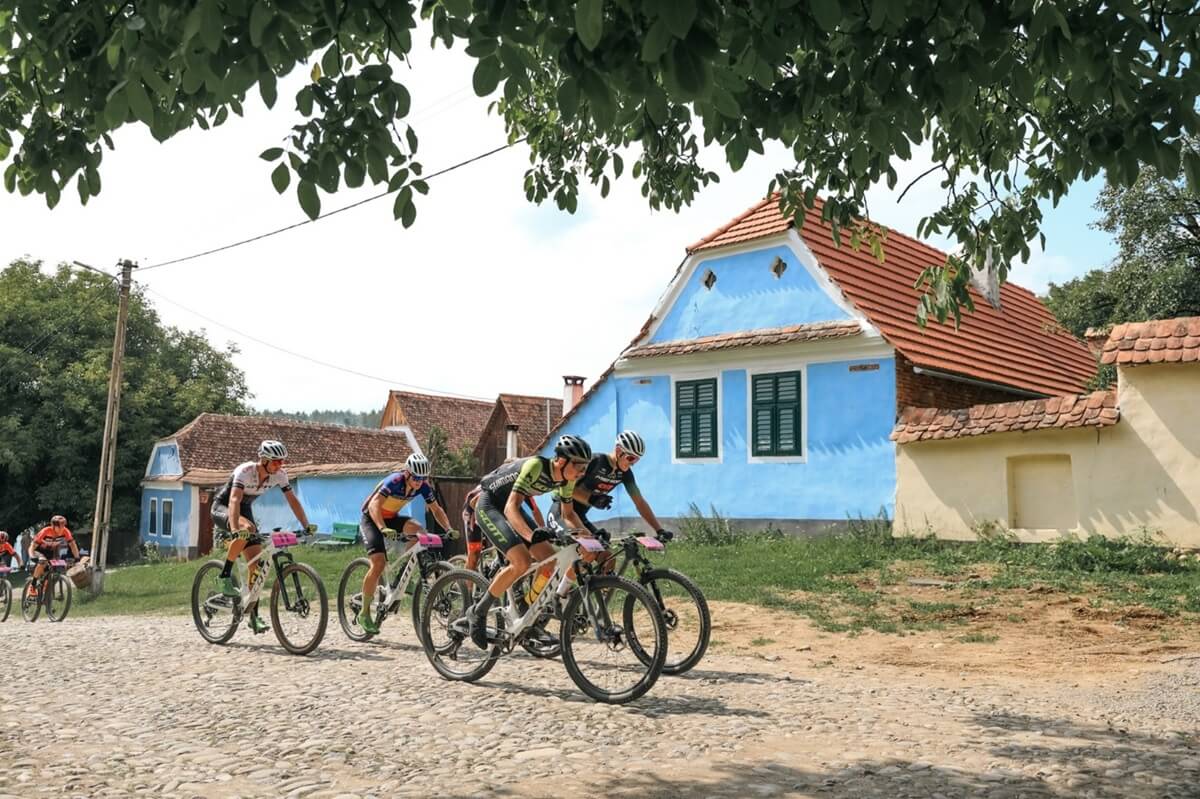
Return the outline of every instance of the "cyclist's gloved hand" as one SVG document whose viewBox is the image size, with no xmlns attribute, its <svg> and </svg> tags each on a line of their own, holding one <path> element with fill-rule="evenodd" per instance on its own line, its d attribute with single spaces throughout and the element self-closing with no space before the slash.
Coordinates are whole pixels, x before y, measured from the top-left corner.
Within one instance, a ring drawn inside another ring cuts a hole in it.
<svg viewBox="0 0 1200 799">
<path fill-rule="evenodd" d="M 663 529 L 656 530 L 656 537 L 664 543 L 669 542 L 673 539 L 674 533 L 671 531 Z"/>
<path fill-rule="evenodd" d="M 450 529 L 445 531 L 445 537 L 450 540 L 457 540 L 461 537 L 461 533 L 458 530 Z"/>
<path fill-rule="evenodd" d="M 575 543 L 574 537 L 565 531 L 557 531 L 555 534 L 554 543 L 559 546 L 569 546 Z"/>
<path fill-rule="evenodd" d="M 307 534 L 311 535 L 316 534 L 318 530 L 318 525 L 310 523 L 305 526 L 304 531 Z"/>
<path fill-rule="evenodd" d="M 588 500 L 589 505 L 598 509 L 606 510 L 611 507 L 613 499 L 611 495 L 599 492 L 593 492 L 590 496 Z"/>
<path fill-rule="evenodd" d="M 400 536 L 400 532 L 392 528 L 386 527 L 381 530 L 382 535 L 389 540 L 397 540 Z"/>
<path fill-rule="evenodd" d="M 594 534 L 597 539 L 607 546 L 611 543 L 611 535 L 605 528 L 597 529 Z"/>
<path fill-rule="evenodd" d="M 530 541 L 530 545 L 545 542 L 557 542 L 557 536 L 552 532 L 544 528 L 535 528 Z"/>
</svg>

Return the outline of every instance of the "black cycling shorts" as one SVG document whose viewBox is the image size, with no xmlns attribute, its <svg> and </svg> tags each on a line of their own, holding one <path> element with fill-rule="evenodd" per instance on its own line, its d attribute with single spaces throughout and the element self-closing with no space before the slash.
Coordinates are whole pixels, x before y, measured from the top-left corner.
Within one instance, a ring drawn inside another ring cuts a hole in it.
<svg viewBox="0 0 1200 799">
<path fill-rule="evenodd" d="M 359 529 L 368 554 L 386 554 L 386 537 L 367 512 L 364 512 L 360 519 Z M 390 519 L 384 519 L 390 528 L 402 533 L 407 522 L 411 521 L 411 516 L 398 515 Z"/>
<path fill-rule="evenodd" d="M 11 567 L 13 559 L 13 555 L 6 553 L 0 555 L 0 566 L 7 567 Z"/>
<path fill-rule="evenodd" d="M 40 556 L 48 561 L 50 560 L 61 559 L 62 551 L 56 548 L 44 547 L 39 547 L 34 550 L 37 556 Z"/>
<path fill-rule="evenodd" d="M 230 530 L 229 509 L 227 504 L 214 502 L 211 507 L 210 515 L 219 540 L 227 540 L 237 537 L 237 533 Z M 257 524 L 253 516 L 251 502 L 243 501 L 240 507 L 241 517 L 254 524 L 257 530 Z M 258 533 L 249 535 L 246 539 L 246 546 L 263 545 L 263 539 Z"/>
<path fill-rule="evenodd" d="M 555 498 L 552 503 L 547 518 L 547 527 L 553 531 L 568 531 L 568 526 L 562 515 L 561 499 Z M 587 519 L 587 513 L 591 507 L 573 499 L 574 510 L 585 528 L 595 536 L 598 532 L 596 527 Z"/>
<path fill-rule="evenodd" d="M 506 553 L 515 546 L 529 544 L 513 528 L 506 519 L 502 508 L 497 508 L 485 493 L 480 495 L 476 508 L 476 518 L 485 538 L 502 553 Z M 522 506 L 520 512 L 528 527 L 532 530 L 537 526 Z"/>
</svg>

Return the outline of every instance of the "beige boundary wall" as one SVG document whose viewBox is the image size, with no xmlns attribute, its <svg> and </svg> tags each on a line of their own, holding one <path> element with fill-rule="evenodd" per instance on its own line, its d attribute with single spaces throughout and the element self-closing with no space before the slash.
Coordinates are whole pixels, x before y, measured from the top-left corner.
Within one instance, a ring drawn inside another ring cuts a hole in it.
<svg viewBox="0 0 1200 799">
<path fill-rule="evenodd" d="M 1148 530 L 1162 533 L 1172 545 L 1200 548 L 1200 364 L 1184 363 L 1119 368 L 1118 423 L 1109 427 L 1010 432 L 897 445 L 896 535 L 929 533 L 952 540 L 973 540 L 979 527 L 999 524 L 1025 541 L 1051 541 L 1065 534 L 1118 536 Z"/>
</svg>

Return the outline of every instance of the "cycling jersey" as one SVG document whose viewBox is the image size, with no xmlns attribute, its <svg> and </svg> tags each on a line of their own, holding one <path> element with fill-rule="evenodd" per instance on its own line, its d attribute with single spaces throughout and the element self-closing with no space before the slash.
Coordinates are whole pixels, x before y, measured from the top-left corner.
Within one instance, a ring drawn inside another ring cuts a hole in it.
<svg viewBox="0 0 1200 799">
<path fill-rule="evenodd" d="M 66 547 L 73 542 L 73 536 L 68 528 L 56 528 L 49 526 L 42 529 L 35 537 L 32 543 L 33 549 L 57 552 L 61 548 Z"/>
<path fill-rule="evenodd" d="M 632 469 L 624 470 L 620 468 L 616 459 L 609 455 L 601 453 L 593 456 L 584 475 L 578 482 L 580 486 L 586 488 L 591 492 L 596 492 L 608 494 L 618 485 L 623 485 L 631 498 L 640 498 L 640 492 L 635 481 Z"/>
<path fill-rule="evenodd" d="M 258 477 L 258 461 L 249 461 L 238 466 L 233 472 L 230 478 L 212 500 L 215 505 L 227 506 L 233 489 L 242 488 L 244 503 L 251 502 L 274 487 L 278 487 L 286 493 L 291 490 L 289 479 L 285 469 L 281 468 L 273 474 L 268 473 L 267 477 L 261 482 Z"/>
<path fill-rule="evenodd" d="M 419 488 L 410 492 L 408 486 L 409 473 L 406 469 L 393 473 L 376 485 L 372 492 L 363 504 L 361 511 L 366 512 L 370 503 L 376 494 L 383 496 L 381 516 L 385 519 L 391 519 L 397 517 L 399 513 L 409 502 L 418 497 L 422 498 L 427 503 L 436 503 L 432 487 L 428 480 L 423 480 Z"/>
<path fill-rule="evenodd" d="M 552 474 L 552 463 L 542 456 L 530 456 L 501 466 L 481 479 L 480 484 L 483 493 L 495 507 L 504 508 L 510 495 L 514 490 L 527 497 L 545 494 L 553 490 L 558 497 L 568 499 L 572 496 L 576 481 L 554 480 Z"/>
<path fill-rule="evenodd" d="M 14 549 L 9 542 L 0 543 L 0 564 L 7 566 L 11 561 L 12 557 L 16 554 Z"/>
</svg>

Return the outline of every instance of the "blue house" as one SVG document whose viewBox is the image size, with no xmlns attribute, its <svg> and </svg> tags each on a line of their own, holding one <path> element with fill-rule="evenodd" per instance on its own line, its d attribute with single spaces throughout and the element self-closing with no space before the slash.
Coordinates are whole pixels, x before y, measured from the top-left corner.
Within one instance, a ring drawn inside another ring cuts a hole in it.
<svg viewBox="0 0 1200 799">
<path fill-rule="evenodd" d="M 548 452 L 557 433 L 568 432 L 585 437 L 598 450 L 609 451 L 617 431 L 636 429 L 647 440 L 647 453 L 635 469 L 640 488 L 661 520 L 687 516 L 693 503 L 706 513 L 712 508 L 743 526 L 761 527 L 768 522 L 793 531 L 818 530 L 845 523 L 848 517 L 892 515 L 895 492 L 895 447 L 889 437 L 901 408 L 910 406 L 950 408 L 1083 391 L 1097 363 L 1083 344 L 1064 331 L 1032 293 L 1009 282 L 1000 287 L 981 278 L 972 288 L 976 308 L 959 326 L 915 323 L 917 277 L 926 266 L 945 262 L 945 254 L 902 234 L 888 230 L 882 263 L 865 250 L 837 247 L 818 207 L 808 213 L 801 231 L 783 217 L 774 198 L 768 198 L 688 248 L 686 257 L 641 331 L 562 419 L 542 446 Z M 618 528 L 638 514 L 620 490 L 610 512 L 590 515 Z"/>
<path fill-rule="evenodd" d="M 290 452 L 287 468 L 292 485 L 311 521 L 327 534 L 337 522 L 357 524 L 362 503 L 380 479 L 402 466 L 404 461 L 418 446 L 410 430 L 375 430 L 261 417 L 202 414 L 174 434 L 155 443 L 142 482 L 140 541 L 154 544 L 166 554 L 190 558 L 208 554 L 214 546 L 209 511 L 212 495 L 224 484 L 237 464 L 254 459 L 259 443 L 266 438 L 284 441 Z M 274 490 L 256 501 L 253 511 L 261 529 L 295 528 L 295 520 L 281 493 Z M 424 503 L 418 500 L 408 508 L 416 518 L 424 518 Z"/>
</svg>

